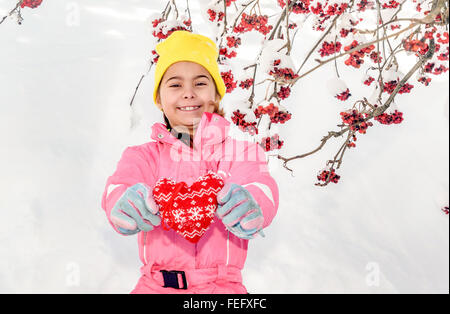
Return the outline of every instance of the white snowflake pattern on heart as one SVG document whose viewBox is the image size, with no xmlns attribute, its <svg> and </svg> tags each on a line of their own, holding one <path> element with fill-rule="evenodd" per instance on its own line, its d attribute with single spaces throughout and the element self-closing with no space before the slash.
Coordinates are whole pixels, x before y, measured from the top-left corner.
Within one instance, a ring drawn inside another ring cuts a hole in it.
<svg viewBox="0 0 450 314">
<path fill-rule="evenodd" d="M 189 213 L 191 216 L 193 220 L 199 220 L 203 219 L 203 215 L 204 216 L 201 212 L 201 208 L 199 207 L 194 207 L 189 209 Z"/>
</svg>

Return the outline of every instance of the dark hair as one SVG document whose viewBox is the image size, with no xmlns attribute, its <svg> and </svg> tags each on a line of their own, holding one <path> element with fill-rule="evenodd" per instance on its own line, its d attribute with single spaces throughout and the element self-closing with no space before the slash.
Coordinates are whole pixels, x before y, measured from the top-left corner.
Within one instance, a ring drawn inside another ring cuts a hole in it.
<svg viewBox="0 0 450 314">
<path fill-rule="evenodd" d="M 168 119 L 165 114 L 163 114 L 165 122 L 165 124 L 167 129 L 172 129 L 172 128 Z"/>
</svg>

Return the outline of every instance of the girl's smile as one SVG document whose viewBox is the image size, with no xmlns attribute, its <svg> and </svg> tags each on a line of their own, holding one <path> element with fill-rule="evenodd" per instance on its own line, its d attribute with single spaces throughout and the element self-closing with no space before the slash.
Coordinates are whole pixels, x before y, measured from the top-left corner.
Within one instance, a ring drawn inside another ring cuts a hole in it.
<svg viewBox="0 0 450 314">
<path fill-rule="evenodd" d="M 184 112 L 193 112 L 201 108 L 203 106 L 186 106 L 184 107 L 178 107 L 178 109 Z"/>
</svg>

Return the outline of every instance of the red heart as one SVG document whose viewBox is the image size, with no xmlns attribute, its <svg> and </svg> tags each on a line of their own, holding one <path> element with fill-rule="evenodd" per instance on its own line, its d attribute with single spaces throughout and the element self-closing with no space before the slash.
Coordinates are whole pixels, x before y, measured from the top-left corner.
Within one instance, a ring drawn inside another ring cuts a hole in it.
<svg viewBox="0 0 450 314">
<path fill-rule="evenodd" d="M 217 208 L 217 193 L 221 190 L 224 185 L 222 178 L 210 170 L 208 173 L 200 177 L 189 187 L 184 181 L 176 183 L 174 180 L 165 178 L 158 180 L 153 191 L 153 196 L 156 203 L 160 205 L 160 211 L 163 228 L 166 230 L 172 229 L 192 243 L 196 243 L 206 231 L 212 222 Z"/>
</svg>

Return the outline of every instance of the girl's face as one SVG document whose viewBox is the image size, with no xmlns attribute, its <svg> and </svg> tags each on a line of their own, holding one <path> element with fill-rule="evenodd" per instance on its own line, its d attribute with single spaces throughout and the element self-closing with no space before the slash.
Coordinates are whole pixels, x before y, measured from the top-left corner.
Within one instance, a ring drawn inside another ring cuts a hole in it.
<svg viewBox="0 0 450 314">
<path fill-rule="evenodd" d="M 159 108 L 163 110 L 172 127 L 185 132 L 188 130 L 192 137 L 204 112 L 214 112 L 215 107 L 214 102 L 220 102 L 220 96 L 216 91 L 215 82 L 207 70 L 202 66 L 193 62 L 184 61 L 175 63 L 168 68 L 162 78 L 159 89 L 156 101 Z"/>
</svg>

